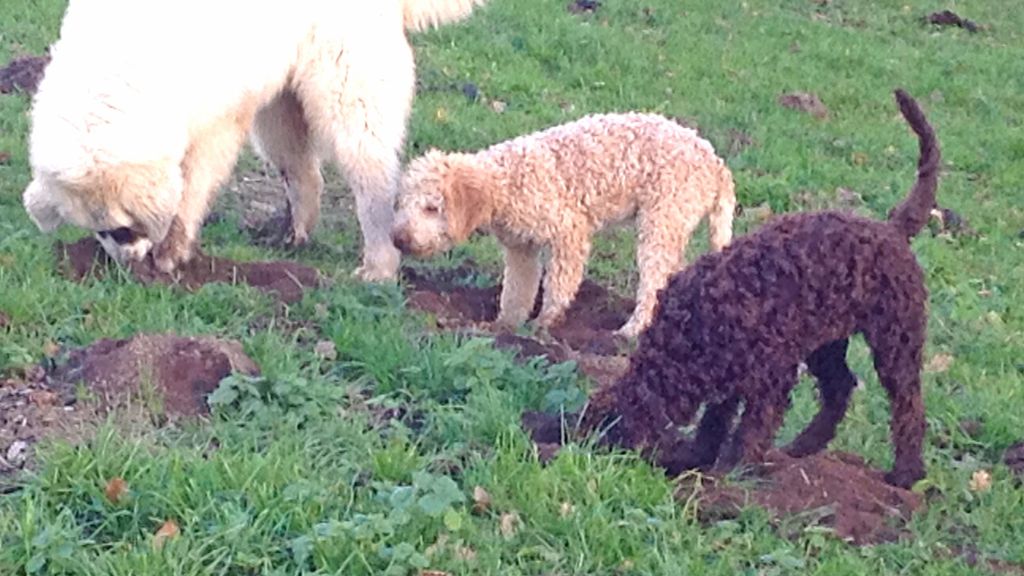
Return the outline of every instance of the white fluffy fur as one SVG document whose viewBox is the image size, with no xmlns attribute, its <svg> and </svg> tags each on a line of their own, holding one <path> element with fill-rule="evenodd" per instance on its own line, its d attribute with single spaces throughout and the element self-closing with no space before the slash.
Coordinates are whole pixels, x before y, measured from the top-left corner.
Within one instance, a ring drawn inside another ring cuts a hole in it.
<svg viewBox="0 0 1024 576">
<path fill-rule="evenodd" d="M 33 105 L 30 153 L 34 179 L 24 193 L 24 205 L 39 229 L 47 232 L 66 222 L 96 231 L 130 228 L 138 240 L 126 245 L 105 241 L 104 246 L 119 260 L 143 257 L 153 245 L 158 266 L 168 271 L 191 258 L 212 195 L 228 176 L 249 131 L 259 152 L 285 173 L 295 242 L 305 242 L 318 217 L 322 159 L 337 162 L 353 190 L 364 241 L 363 263 L 358 272 L 366 280 L 394 278 L 400 257 L 389 239 L 395 183 L 414 87 L 414 60 L 405 32 L 464 18 L 481 0 L 292 0 L 288 2 L 107 0 L 71 0 Z"/>
</svg>

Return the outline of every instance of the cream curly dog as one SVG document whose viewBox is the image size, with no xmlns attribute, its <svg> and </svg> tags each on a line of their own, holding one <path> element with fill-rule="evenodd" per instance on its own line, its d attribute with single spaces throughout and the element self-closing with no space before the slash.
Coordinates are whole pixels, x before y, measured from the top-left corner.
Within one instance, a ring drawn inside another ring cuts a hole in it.
<svg viewBox="0 0 1024 576">
<path fill-rule="evenodd" d="M 96 232 L 105 249 L 117 260 L 141 259 L 152 251 L 158 268 L 168 272 L 191 260 L 212 196 L 231 171 L 246 136 L 251 134 L 259 152 L 284 173 L 292 220 L 291 240 L 298 245 L 307 240 L 320 212 L 321 160 L 332 160 L 341 168 L 354 195 L 364 244 L 359 276 L 367 280 L 394 279 L 401 258 L 390 239 L 394 193 L 401 167 L 399 158 L 414 90 L 414 59 L 406 33 L 466 17 L 482 0 L 414 0 L 254 2 L 239 0 L 155 2 L 150 0 L 70 0 L 49 65 L 33 102 L 30 150 L 33 178 L 24 194 L 24 205 L 37 226 L 48 233 L 64 221 Z"/>
<path fill-rule="evenodd" d="M 559 321 L 576 296 L 590 251 L 592 234 L 606 225 L 635 216 L 639 231 L 637 257 L 640 276 L 636 308 L 618 334 L 633 338 L 649 323 L 659 292 L 671 274 L 680 270 L 688 238 L 705 214 L 709 215 L 711 246 L 718 251 L 730 242 L 735 199 L 732 175 L 711 145 L 694 131 L 659 115 L 629 113 L 596 115 L 503 142 L 475 154 L 429 152 L 411 162 L 400 182 L 392 240 L 403 253 L 426 256 L 450 249 L 479 228 L 490 230 L 504 246 L 505 270 L 497 326 L 505 329 L 526 322 L 534 304 L 542 272 L 540 250 L 550 246 L 542 307 L 535 323 L 546 328 Z"/>
</svg>

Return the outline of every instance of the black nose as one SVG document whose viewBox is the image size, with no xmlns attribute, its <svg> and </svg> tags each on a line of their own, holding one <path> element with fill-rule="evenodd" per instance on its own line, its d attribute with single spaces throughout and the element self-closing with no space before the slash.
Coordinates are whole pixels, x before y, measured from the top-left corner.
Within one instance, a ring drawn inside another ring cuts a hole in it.
<svg viewBox="0 0 1024 576">
<path fill-rule="evenodd" d="M 391 239 L 394 246 L 398 249 L 403 252 L 408 252 L 409 246 L 409 239 L 407 235 L 399 231 L 392 231 L 391 235 Z"/>
</svg>

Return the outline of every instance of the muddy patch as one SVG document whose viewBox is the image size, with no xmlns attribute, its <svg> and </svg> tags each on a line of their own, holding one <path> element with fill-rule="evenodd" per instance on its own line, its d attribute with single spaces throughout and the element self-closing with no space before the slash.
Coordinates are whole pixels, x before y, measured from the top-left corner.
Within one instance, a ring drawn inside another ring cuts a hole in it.
<svg viewBox="0 0 1024 576">
<path fill-rule="evenodd" d="M 409 307 L 433 314 L 439 327 L 449 329 L 469 327 L 484 328 L 497 317 L 501 285 L 478 286 L 473 280 L 475 276 L 471 265 L 465 264 L 454 269 L 422 271 L 407 267 L 401 271 L 408 286 L 407 295 Z M 617 296 L 590 280 L 585 280 L 563 322 L 559 325 L 551 328 L 543 345 L 555 348 L 562 346 L 575 353 L 614 356 L 622 353 L 624 344 L 613 333 L 626 322 L 634 307 L 632 300 Z M 539 312 L 542 291 L 539 290 L 531 319 Z M 521 339 L 505 337 L 509 344 L 523 344 Z"/>
<path fill-rule="evenodd" d="M 574 0 L 568 4 L 567 9 L 570 13 L 577 14 L 595 13 L 601 6 L 601 2 L 596 0 Z"/>
<path fill-rule="evenodd" d="M 205 398 L 218 386 L 222 379 L 235 372 L 253 376 L 259 373 L 258 367 L 243 351 L 240 342 L 207 337 L 182 337 L 165 334 L 141 334 L 129 339 L 101 339 L 86 347 L 70 351 L 65 361 L 48 372 L 46 380 L 51 389 L 68 392 L 81 385 L 98 398 L 105 409 L 113 408 L 129 400 L 139 401 L 169 418 L 202 416 L 210 412 Z"/>
<path fill-rule="evenodd" d="M 1003 461 L 1007 467 L 1020 478 L 1024 479 L 1024 440 L 1011 446 L 1004 452 Z"/>
<path fill-rule="evenodd" d="M 778 99 L 778 103 L 783 107 L 804 112 L 810 114 L 819 119 L 826 119 L 829 115 L 829 110 L 816 94 L 804 92 L 794 92 L 781 95 Z"/>
<path fill-rule="evenodd" d="M 240 262 L 199 254 L 188 264 L 171 275 L 163 273 L 156 269 L 150 257 L 143 261 L 131 263 L 126 267 L 134 278 L 144 284 L 158 283 L 178 286 L 188 291 L 194 291 L 209 283 L 246 284 L 274 295 L 286 304 L 300 301 L 305 291 L 318 286 L 321 279 L 318 270 L 300 264 L 284 261 L 262 262 Z M 86 237 L 72 244 L 56 243 L 58 271 L 66 277 L 76 281 L 81 281 L 91 276 L 100 277 L 115 264 L 93 237 Z"/>
<path fill-rule="evenodd" d="M 0 379 L 0 492 L 17 487 L 3 477 L 32 465 L 35 444 L 45 439 L 61 439 L 74 444 L 89 437 L 110 413 L 116 413 L 118 425 L 130 431 L 167 423 L 183 418 L 194 418 L 210 413 L 206 399 L 224 377 L 236 372 L 252 375 L 259 374 L 258 367 L 244 353 L 239 342 L 206 337 L 182 337 L 171 335 L 138 335 L 130 339 L 102 339 L 86 347 L 67 350 L 57 350 L 41 364 L 26 369 L 22 374 Z"/>
<path fill-rule="evenodd" d="M 48 55 L 42 56 L 26 56 L 13 59 L 6 67 L 0 68 L 0 93 L 7 94 L 19 91 L 28 94 L 34 94 L 43 76 L 44 71 L 50 60 Z"/>
<path fill-rule="evenodd" d="M 971 20 L 963 18 L 954 12 L 949 10 L 944 10 L 929 14 L 926 18 L 927 23 L 937 26 L 948 26 L 959 27 L 973 33 L 979 31 L 979 25 Z"/>
<path fill-rule="evenodd" d="M 735 517 L 743 507 L 753 504 L 763 507 L 774 517 L 783 536 L 796 538 L 809 526 L 816 525 L 830 527 L 838 537 L 857 546 L 897 540 L 905 533 L 905 526 L 910 517 L 922 504 L 922 498 L 913 492 L 892 486 L 885 482 L 883 473 L 869 467 L 859 456 L 840 452 L 829 452 L 803 458 L 792 458 L 779 451 L 772 451 L 757 477 L 744 485 L 730 484 L 713 480 L 696 489 L 699 515 L 709 521 Z M 695 492 L 694 483 L 685 476 L 681 479 L 677 495 L 682 499 L 689 499 Z"/>
</svg>

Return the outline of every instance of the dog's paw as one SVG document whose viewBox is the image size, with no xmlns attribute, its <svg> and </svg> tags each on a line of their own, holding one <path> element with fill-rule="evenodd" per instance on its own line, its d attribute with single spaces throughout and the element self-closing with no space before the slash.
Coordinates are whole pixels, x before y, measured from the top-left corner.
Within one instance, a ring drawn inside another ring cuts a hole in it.
<svg viewBox="0 0 1024 576">
<path fill-rule="evenodd" d="M 894 470 L 884 475 L 884 480 L 889 484 L 893 486 L 905 489 L 909 489 L 917 482 L 925 477 L 925 472 L 922 470 Z"/>
<path fill-rule="evenodd" d="M 379 267 L 365 264 L 360 266 L 353 271 L 353 276 L 364 282 L 377 283 L 392 283 L 397 282 L 397 271 L 382 269 Z"/>
</svg>

